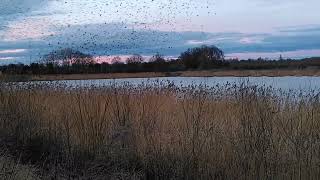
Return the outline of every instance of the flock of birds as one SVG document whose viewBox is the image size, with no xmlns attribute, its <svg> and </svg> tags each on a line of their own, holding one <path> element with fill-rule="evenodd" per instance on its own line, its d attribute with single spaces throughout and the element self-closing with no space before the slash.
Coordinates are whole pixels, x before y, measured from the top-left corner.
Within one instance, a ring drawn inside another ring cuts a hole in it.
<svg viewBox="0 0 320 180">
<path fill-rule="evenodd" d="M 116 53 L 128 54 L 137 53 L 144 53 L 145 48 L 149 49 L 148 53 L 152 51 L 152 45 L 157 50 L 173 49 L 175 47 L 170 38 L 172 38 L 172 32 L 183 31 L 183 23 L 192 23 L 198 17 L 209 17 L 213 15 L 214 3 L 210 0 L 201 0 L 197 1 L 191 0 L 109 0 L 111 1 L 95 0 L 88 1 L 84 0 L 47 0 L 47 8 L 53 7 L 54 10 L 42 16 L 43 12 L 35 10 L 31 16 L 39 18 L 52 18 L 52 22 L 49 27 L 56 33 L 42 38 L 47 46 L 42 49 L 52 50 L 64 48 L 71 48 L 95 55 L 112 55 Z M 24 18 L 29 18 L 27 13 Z M 141 47 L 146 44 L 149 47 Z M 36 1 L 46 1 L 44 0 L 33 0 Z M 161 52 L 152 52 L 155 53 L 163 53 Z M 30 32 L 30 29 L 25 30 Z"/>
</svg>

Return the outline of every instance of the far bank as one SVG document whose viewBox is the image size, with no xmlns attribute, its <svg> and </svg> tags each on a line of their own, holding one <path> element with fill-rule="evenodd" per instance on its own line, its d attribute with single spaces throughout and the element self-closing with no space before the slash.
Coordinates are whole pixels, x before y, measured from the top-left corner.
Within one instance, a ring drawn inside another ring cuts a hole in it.
<svg viewBox="0 0 320 180">
<path fill-rule="evenodd" d="M 307 69 L 299 70 L 295 69 L 291 70 L 290 69 L 274 70 L 276 69 L 270 70 L 222 70 L 217 70 L 190 71 L 168 72 L 151 72 L 129 73 L 111 73 L 89 74 L 63 74 L 41 75 L 0 75 L 0 80 L 11 81 L 43 81 L 66 80 L 78 80 L 101 79 L 110 79 L 133 78 L 143 78 L 166 77 L 259 77 L 263 76 L 272 77 L 295 76 L 320 76 L 320 69 Z"/>
</svg>

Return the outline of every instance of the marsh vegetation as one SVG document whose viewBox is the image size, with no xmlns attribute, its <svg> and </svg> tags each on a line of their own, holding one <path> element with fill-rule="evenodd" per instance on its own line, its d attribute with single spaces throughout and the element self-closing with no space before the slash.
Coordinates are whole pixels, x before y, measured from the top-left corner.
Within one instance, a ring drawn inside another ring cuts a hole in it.
<svg viewBox="0 0 320 180">
<path fill-rule="evenodd" d="M 101 87 L 78 87 L 68 88 L 63 84 L 26 84 L 22 86 L 18 84 L 2 84 L 0 91 L 0 146 L 3 153 L 0 165 L 8 159 L 20 166 L 8 166 L 0 169 L 0 177 L 15 179 L 9 175 L 25 173 L 32 179 L 161 179 L 317 179 L 320 175 L 320 105 L 319 94 L 312 92 L 305 94 L 290 92 L 280 92 L 268 87 L 260 87 L 244 83 L 239 85 L 231 84 L 222 86 L 208 87 L 204 85 L 178 87 L 173 84 L 163 84 L 158 82 L 151 86 L 145 85 L 133 86 L 129 84 L 113 85 Z"/>
</svg>

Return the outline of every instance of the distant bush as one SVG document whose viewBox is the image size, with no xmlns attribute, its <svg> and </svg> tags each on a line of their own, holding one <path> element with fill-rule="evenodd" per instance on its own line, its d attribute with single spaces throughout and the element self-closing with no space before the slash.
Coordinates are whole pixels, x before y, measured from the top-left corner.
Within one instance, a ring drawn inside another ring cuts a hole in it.
<svg viewBox="0 0 320 180">
<path fill-rule="evenodd" d="M 187 69 L 196 69 L 200 67 L 200 66 L 204 67 L 208 65 L 208 64 L 215 63 L 215 61 L 219 61 L 223 60 L 224 56 L 224 52 L 215 46 L 202 46 L 200 47 L 189 49 L 185 52 L 182 53 L 179 58 L 183 61 L 184 64 Z"/>
</svg>

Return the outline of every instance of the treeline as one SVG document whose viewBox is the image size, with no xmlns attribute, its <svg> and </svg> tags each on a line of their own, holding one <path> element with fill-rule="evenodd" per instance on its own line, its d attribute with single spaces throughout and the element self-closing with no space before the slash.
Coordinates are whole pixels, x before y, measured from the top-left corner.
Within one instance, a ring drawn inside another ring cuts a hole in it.
<svg viewBox="0 0 320 180">
<path fill-rule="evenodd" d="M 189 49 L 181 54 L 178 59 L 166 59 L 160 54 L 155 55 L 149 59 L 146 59 L 140 55 L 136 54 L 122 61 L 120 57 L 114 57 L 110 63 L 106 62 L 100 63 L 96 62 L 93 56 L 74 50 L 68 48 L 52 52 L 45 56 L 37 63 L 33 63 L 29 65 L 21 64 L 12 64 L 0 66 L 1 73 L 6 74 L 31 74 L 35 75 L 46 74 L 70 74 L 93 73 L 124 73 L 147 72 L 172 72 L 190 70 L 208 70 L 212 69 L 241 70 L 283 69 L 293 69 L 316 68 L 320 68 L 320 57 L 309 58 L 297 60 L 279 58 L 278 60 L 267 60 L 259 58 L 255 60 L 251 59 L 247 60 L 241 60 L 233 59 L 225 60 L 223 51 L 214 46 L 203 46 L 195 48 Z"/>
<path fill-rule="evenodd" d="M 320 57 L 310 57 L 312 58 L 294 59 L 287 59 L 269 60 L 265 60 L 260 58 L 256 60 L 252 59 L 244 60 L 239 60 L 241 61 L 234 60 L 228 61 L 227 66 L 228 69 L 241 70 L 253 70 L 274 69 L 298 69 L 315 68 L 320 69 Z"/>
</svg>

